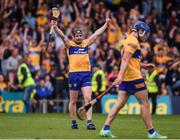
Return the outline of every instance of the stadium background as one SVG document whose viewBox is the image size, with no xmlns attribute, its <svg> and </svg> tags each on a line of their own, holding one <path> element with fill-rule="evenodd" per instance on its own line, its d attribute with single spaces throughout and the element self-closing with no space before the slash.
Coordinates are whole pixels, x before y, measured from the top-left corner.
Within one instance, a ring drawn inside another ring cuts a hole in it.
<svg viewBox="0 0 180 140">
<path fill-rule="evenodd" d="M 180 27 L 179 29 L 180 3 L 178 0 L 139 0 L 135 1 L 131 0 L 106 0 L 102 1 L 94 0 L 79 0 L 75 1 L 65 0 L 56 0 L 56 6 L 58 6 L 61 12 L 58 23 L 60 27 L 69 38 L 71 38 L 71 32 L 74 27 L 80 26 L 83 30 L 87 38 L 90 35 L 104 23 L 106 14 L 109 14 L 112 20 L 112 24 L 108 26 L 108 30 L 89 47 L 89 54 L 93 72 L 96 68 L 103 70 L 105 77 L 104 82 L 107 88 L 116 77 L 118 73 L 120 56 L 119 50 L 124 40 L 130 29 L 131 25 L 139 19 L 144 21 L 151 27 L 151 34 L 147 41 L 142 44 L 142 61 L 145 63 L 153 63 L 157 66 L 158 76 L 158 82 L 160 86 L 159 92 L 161 103 L 165 103 L 165 110 L 164 114 L 179 113 L 180 111 L 177 107 L 180 100 L 180 65 L 175 65 L 180 59 Z M 47 52 L 45 49 L 49 34 L 51 14 L 51 9 L 53 5 L 53 1 L 43 0 L 1 0 L 0 5 L 0 87 L 3 98 L 0 105 L 0 111 L 11 112 L 23 112 L 24 108 L 22 100 L 23 91 L 18 85 L 16 72 L 21 58 L 27 58 L 29 67 L 37 84 L 48 92 L 48 96 L 41 97 L 50 100 L 64 100 L 68 101 L 68 62 L 64 45 L 61 39 L 55 34 L 51 40 Z M 62 104 L 56 102 L 48 101 L 48 112 L 62 111 Z M 38 101 L 36 98 L 31 100 L 34 107 L 34 112 L 38 111 Z M 117 94 L 117 89 L 113 89 L 110 93 L 112 98 Z M 103 109 L 108 108 L 105 101 L 102 102 Z M 93 97 L 101 92 L 97 91 L 93 93 Z M 178 85 L 176 89 L 172 89 L 175 84 Z M 161 98 L 168 98 L 167 102 Z M 31 52 L 32 47 L 36 52 Z M 146 71 L 142 71 L 146 75 Z M 139 108 L 135 106 L 135 110 Z"/>
</svg>

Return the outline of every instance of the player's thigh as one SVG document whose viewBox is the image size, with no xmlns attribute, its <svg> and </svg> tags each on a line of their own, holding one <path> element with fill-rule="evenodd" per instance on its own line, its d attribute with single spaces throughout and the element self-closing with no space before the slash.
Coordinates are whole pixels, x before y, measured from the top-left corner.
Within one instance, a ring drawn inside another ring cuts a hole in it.
<svg viewBox="0 0 180 140">
<path fill-rule="evenodd" d="M 127 101 L 129 97 L 129 94 L 126 93 L 128 92 L 121 90 L 118 92 L 118 96 L 117 103 L 121 105 L 122 106 L 124 106 Z"/>
<path fill-rule="evenodd" d="M 147 90 L 141 90 L 143 91 L 139 91 L 134 94 L 137 99 L 138 100 L 140 104 L 146 104 L 144 103 L 149 104 L 148 97 L 148 95 Z"/>
<path fill-rule="evenodd" d="M 78 98 L 78 90 L 71 90 L 69 91 L 70 95 L 70 101 L 72 101 L 76 102 Z"/>
<path fill-rule="evenodd" d="M 85 100 L 91 100 L 92 93 L 92 89 L 91 86 L 84 86 L 86 87 L 82 87 L 81 89 L 83 96 Z"/>
</svg>

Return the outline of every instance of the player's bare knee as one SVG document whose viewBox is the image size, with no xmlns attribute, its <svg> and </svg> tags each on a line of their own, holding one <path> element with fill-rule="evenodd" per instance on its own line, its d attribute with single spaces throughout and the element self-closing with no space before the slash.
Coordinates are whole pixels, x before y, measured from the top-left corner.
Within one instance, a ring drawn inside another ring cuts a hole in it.
<svg viewBox="0 0 180 140">
<path fill-rule="evenodd" d="M 125 103 L 121 103 L 117 104 L 117 109 L 119 110 L 125 106 Z"/>
<path fill-rule="evenodd" d="M 149 108 L 149 101 L 147 100 L 145 100 L 140 103 L 141 105 L 142 106 L 146 108 Z"/>
<path fill-rule="evenodd" d="M 70 100 L 69 103 L 69 105 L 74 105 L 72 106 L 76 105 L 76 100 Z"/>
</svg>

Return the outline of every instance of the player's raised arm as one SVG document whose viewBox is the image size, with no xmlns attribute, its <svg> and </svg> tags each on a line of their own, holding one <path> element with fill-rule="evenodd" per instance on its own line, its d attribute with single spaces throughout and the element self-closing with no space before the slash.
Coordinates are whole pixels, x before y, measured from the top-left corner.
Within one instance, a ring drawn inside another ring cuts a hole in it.
<svg viewBox="0 0 180 140">
<path fill-rule="evenodd" d="M 95 41 L 97 38 L 99 36 L 105 31 L 107 27 L 109 22 L 111 22 L 111 19 L 110 18 L 106 18 L 106 23 L 100 28 L 96 30 L 94 34 L 91 35 L 88 39 L 89 39 L 91 43 Z"/>
<path fill-rule="evenodd" d="M 55 31 L 61 38 L 64 42 L 66 44 L 68 44 L 70 41 L 62 31 L 57 25 L 57 22 L 52 20 L 51 23 L 51 24 L 53 27 Z"/>
</svg>

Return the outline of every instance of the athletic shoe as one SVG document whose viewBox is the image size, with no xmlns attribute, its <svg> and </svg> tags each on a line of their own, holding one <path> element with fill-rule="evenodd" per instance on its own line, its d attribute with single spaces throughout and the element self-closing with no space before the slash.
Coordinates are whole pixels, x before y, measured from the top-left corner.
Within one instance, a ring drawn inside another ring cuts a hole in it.
<svg viewBox="0 0 180 140">
<path fill-rule="evenodd" d="M 96 129 L 95 125 L 91 123 L 92 124 L 88 124 L 87 127 L 88 130 L 96 130 Z"/>
<path fill-rule="evenodd" d="M 72 127 L 70 128 L 75 129 L 79 129 L 77 124 L 74 124 L 70 126 Z"/>
<path fill-rule="evenodd" d="M 112 134 L 111 130 L 107 130 L 101 129 L 100 133 L 99 134 L 100 136 L 105 137 L 114 138 L 118 138 Z"/>
<path fill-rule="evenodd" d="M 161 135 L 155 131 L 153 134 L 149 134 L 149 132 L 147 138 L 150 139 L 167 139 L 168 137 L 167 136 L 163 136 Z"/>
</svg>

